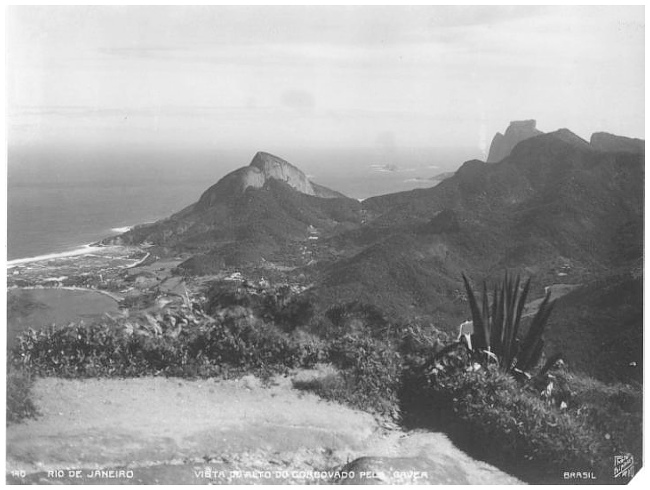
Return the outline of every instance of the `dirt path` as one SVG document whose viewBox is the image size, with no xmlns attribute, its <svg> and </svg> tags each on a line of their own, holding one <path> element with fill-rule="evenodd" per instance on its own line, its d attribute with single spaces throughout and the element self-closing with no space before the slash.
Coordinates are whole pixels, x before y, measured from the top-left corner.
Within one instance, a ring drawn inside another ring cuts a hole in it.
<svg viewBox="0 0 650 490">
<path fill-rule="evenodd" d="M 384 429 L 371 415 L 329 402 L 293 389 L 289 378 L 278 378 L 266 386 L 252 376 L 228 381 L 147 378 L 120 380 L 64 380 L 51 378 L 38 380 L 34 391 L 41 418 L 7 428 L 7 470 L 9 483 L 158 483 L 162 484 L 249 483 L 322 483 L 335 475 L 321 472 L 338 468 L 362 456 L 372 456 L 392 470 L 398 468 L 405 483 L 516 484 L 518 480 L 484 463 L 473 460 L 454 446 L 442 433 L 408 432 Z M 23 477 L 12 477 L 12 471 L 20 473 Z M 99 468 L 107 471 L 94 473 Z"/>
</svg>

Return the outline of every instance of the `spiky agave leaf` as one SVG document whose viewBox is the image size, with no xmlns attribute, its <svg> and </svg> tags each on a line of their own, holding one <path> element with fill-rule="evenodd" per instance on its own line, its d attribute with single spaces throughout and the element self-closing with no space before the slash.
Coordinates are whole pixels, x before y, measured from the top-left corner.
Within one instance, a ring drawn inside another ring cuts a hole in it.
<svg viewBox="0 0 650 490">
<path fill-rule="evenodd" d="M 512 342 L 512 338 L 515 328 L 515 312 L 518 304 L 521 300 L 519 293 L 520 276 L 518 274 L 513 282 L 511 279 L 507 284 L 507 291 L 508 295 L 504 306 L 506 310 L 504 313 L 505 317 L 504 326 L 504 355 L 508 358 L 510 354 L 509 347 Z"/>
<path fill-rule="evenodd" d="M 539 308 L 521 345 L 521 350 L 516 363 L 517 367 L 525 371 L 532 368 L 539 361 L 538 352 L 541 356 L 540 348 L 541 338 L 547 321 L 554 306 L 555 302 L 550 300 L 550 290 L 546 295 Z"/>
<path fill-rule="evenodd" d="M 525 284 L 522 292 L 520 296 L 519 303 L 517 306 L 516 314 L 513 327 L 513 331 L 510 339 L 518 339 L 519 330 L 521 323 L 521 319 L 523 311 L 530 288 L 531 278 L 528 278 Z M 516 350 L 511 343 L 510 352 L 510 356 L 511 362 L 516 355 L 518 351 L 518 345 Z"/>
<path fill-rule="evenodd" d="M 504 356 L 507 348 L 507 339 L 509 334 L 508 329 L 508 302 L 509 304 L 511 294 L 510 289 L 510 279 L 507 270 L 502 280 L 499 296 L 499 302 L 497 306 L 497 315 L 493 321 L 499 325 L 497 329 L 500 333 L 498 341 L 499 342 L 499 346 L 498 350 L 501 357 L 501 366 L 504 370 L 506 368 L 503 361 L 505 360 Z"/>
<path fill-rule="evenodd" d="M 487 292 L 487 284 L 485 280 L 483 283 L 482 310 L 482 317 L 484 322 L 485 328 L 485 341 L 486 345 L 485 350 L 488 351 L 492 351 L 491 334 L 492 327 L 491 323 L 489 302 L 489 298 Z"/>
<path fill-rule="evenodd" d="M 495 284 L 492 301 L 491 326 L 491 335 L 490 344 L 494 353 L 501 357 L 501 349 L 500 349 L 503 331 L 502 328 L 501 317 L 502 309 L 500 305 L 503 298 L 503 296 L 499 291 Z"/>
<path fill-rule="evenodd" d="M 471 339 L 472 341 L 472 346 L 474 350 L 488 350 L 488 339 L 486 330 L 487 326 L 486 323 L 487 319 L 484 319 L 475 296 L 468 279 L 464 274 L 462 274 L 471 310 L 474 332 Z"/>
</svg>

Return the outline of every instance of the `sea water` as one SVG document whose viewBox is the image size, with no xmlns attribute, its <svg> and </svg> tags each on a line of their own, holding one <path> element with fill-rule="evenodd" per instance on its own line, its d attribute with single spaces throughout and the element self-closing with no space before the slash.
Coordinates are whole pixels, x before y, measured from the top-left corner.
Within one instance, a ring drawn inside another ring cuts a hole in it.
<svg viewBox="0 0 650 490">
<path fill-rule="evenodd" d="M 10 148 L 8 156 L 7 205 L 7 259 L 10 264 L 41 256 L 70 255 L 87 252 L 86 245 L 123 232 L 131 226 L 164 218 L 197 201 L 202 192 L 229 172 L 249 164 L 257 149 L 217 150 L 173 150 L 144 149 L 44 148 Z M 457 167 L 465 160 L 476 156 L 468 149 L 389 152 L 363 149 L 268 149 L 273 153 L 296 165 L 314 181 L 357 199 L 433 185 L 427 178 Z"/>
<path fill-rule="evenodd" d="M 228 162 L 215 160 L 205 153 L 162 152 L 153 150 L 120 150 L 64 148 L 29 148 L 9 149 L 8 160 L 7 199 L 7 257 L 9 264 L 21 259 L 62 254 L 83 253 L 85 245 L 123 232 L 131 226 L 164 218 L 193 203 L 210 184 L 228 172 Z"/>
</svg>

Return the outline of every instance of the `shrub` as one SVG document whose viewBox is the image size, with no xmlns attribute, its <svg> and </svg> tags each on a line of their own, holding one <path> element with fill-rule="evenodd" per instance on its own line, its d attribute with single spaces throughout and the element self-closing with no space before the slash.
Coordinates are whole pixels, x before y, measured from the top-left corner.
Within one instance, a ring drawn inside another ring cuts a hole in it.
<svg viewBox="0 0 650 490">
<path fill-rule="evenodd" d="M 393 326 L 391 337 L 386 340 L 375 338 L 369 334 L 355 332 L 343 334 L 329 340 L 324 359 L 337 368 L 338 372 L 319 378 L 294 383 L 296 388 L 313 392 L 325 399 L 347 404 L 363 410 L 397 419 L 401 418 L 400 411 L 400 399 L 405 367 L 413 371 L 415 366 L 421 367 L 431 355 L 431 351 L 441 348 L 440 338 L 445 339 L 444 334 L 431 327 L 425 329 L 415 322 L 402 326 Z M 345 310 L 334 308 L 332 312 Z"/>
<path fill-rule="evenodd" d="M 211 314 L 215 314 L 221 310 L 237 306 L 248 308 L 257 316 L 267 322 L 273 323 L 284 328 L 289 331 L 294 329 L 298 326 L 307 324 L 312 317 L 314 312 L 312 297 L 308 294 L 300 294 L 299 289 L 285 284 L 278 286 L 256 286 L 247 282 L 241 284 L 234 284 L 214 283 L 207 292 L 207 311 Z"/>
<path fill-rule="evenodd" d="M 283 372 L 290 368 L 314 365 L 322 355 L 319 345 L 313 342 L 300 342 L 283 333 L 274 326 L 251 318 L 227 316 L 219 321 L 207 317 L 197 325 L 176 330 L 140 325 L 137 329 L 103 323 L 90 325 L 79 324 L 61 328 L 52 327 L 39 331 L 30 330 L 20 335 L 12 355 L 14 364 L 25 367 L 38 374 L 77 378 L 75 377 L 165 375 L 186 377 L 220 375 L 249 371 L 260 373 Z"/>
<path fill-rule="evenodd" d="M 395 416 L 399 405 L 398 394 L 402 365 L 401 356 L 388 344 L 368 337 L 364 337 L 348 334 L 332 342 L 327 350 L 326 359 L 339 369 L 341 373 L 338 380 L 331 379 L 324 385 L 319 388 L 318 393 L 325 398 L 349 404 L 357 408 L 385 415 Z"/>
<path fill-rule="evenodd" d="M 470 442 L 469 449 L 482 457 L 535 483 L 556 483 L 562 480 L 563 471 L 594 471 L 600 484 L 611 480 L 614 454 L 632 453 L 639 462 L 641 455 L 641 395 L 628 387 L 613 387 L 560 372 L 549 375 L 553 382 L 542 391 L 530 384 L 523 385 L 493 365 L 486 367 L 469 363 L 461 350 L 450 354 L 447 359 L 433 366 L 427 375 L 428 387 L 418 386 L 419 403 L 426 405 L 432 414 L 435 409 L 445 411 L 461 422 L 465 440 Z"/>
<path fill-rule="evenodd" d="M 369 334 L 375 338 L 384 340 L 388 339 L 391 329 L 391 323 L 382 310 L 371 304 L 365 303 L 358 301 L 354 301 L 343 304 L 337 304 L 329 308 L 325 313 L 325 317 L 331 325 L 332 332 L 329 332 L 332 337 L 338 337 L 342 334 L 351 333 L 358 335 L 365 335 Z"/>
<path fill-rule="evenodd" d="M 597 428 L 601 434 L 605 436 L 615 454 L 632 453 L 639 459 L 642 452 L 643 398 L 641 390 L 620 383 L 612 384 L 606 384 L 592 378 L 575 375 L 566 371 L 553 372 L 550 378 L 554 388 L 549 400 L 557 406 L 564 402 L 569 412 L 589 426 Z"/>
<path fill-rule="evenodd" d="M 447 334 L 438 330 L 431 325 L 427 328 L 422 327 L 419 323 L 409 323 L 399 329 L 399 338 L 397 342 L 397 349 L 404 358 L 405 364 L 411 368 L 416 366 L 420 366 L 443 349 L 443 345 L 449 342 L 449 338 Z"/>
</svg>

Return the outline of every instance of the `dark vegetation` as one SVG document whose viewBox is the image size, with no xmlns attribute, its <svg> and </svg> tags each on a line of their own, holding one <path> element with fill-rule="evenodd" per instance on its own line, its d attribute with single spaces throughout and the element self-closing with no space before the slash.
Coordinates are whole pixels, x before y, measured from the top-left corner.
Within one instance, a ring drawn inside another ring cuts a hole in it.
<svg viewBox="0 0 650 490">
<path fill-rule="evenodd" d="M 338 369 L 338 373 L 309 381 L 293 383 L 296 388 L 311 391 L 325 399 L 347 404 L 359 409 L 394 418 L 398 416 L 398 390 L 402 367 L 402 360 L 399 353 L 392 349 L 390 344 L 370 337 L 357 335 L 346 335 L 328 344 L 325 358 Z"/>
<path fill-rule="evenodd" d="M 594 471 L 598 483 L 612 482 L 613 456 L 630 452 L 639 463 L 642 455 L 642 392 L 625 385 L 606 385 L 589 378 L 575 376 L 561 369 L 556 369 L 535 383 L 523 385 L 495 366 L 473 370 L 465 353 L 454 352 L 433 372 L 426 374 L 419 372 L 419 377 L 407 383 L 402 397 L 411 417 L 407 424 L 413 427 L 428 427 L 447 431 L 455 442 L 470 454 L 494 464 L 531 483 L 561 484 L 563 471 Z"/>
<path fill-rule="evenodd" d="M 279 286 L 262 286 L 251 284 L 246 281 L 242 283 L 231 283 L 217 282 L 210 287 L 207 293 L 208 300 L 206 304 L 206 310 L 208 314 L 217 314 L 225 309 L 232 307 L 241 307 L 250 309 L 252 314 L 265 321 L 281 327 L 284 331 L 291 332 L 297 327 L 307 325 L 314 313 L 312 298 L 307 294 L 303 295 L 299 294 L 304 288 L 283 284 Z"/>
<path fill-rule="evenodd" d="M 572 372 L 585 374 L 605 382 L 617 382 L 632 383 L 640 386 L 643 380 L 643 280 L 642 275 L 618 272 L 590 282 L 584 286 L 573 291 L 558 300 L 545 335 L 549 350 L 556 351 L 561 349 Z"/>
<path fill-rule="evenodd" d="M 292 368 L 313 366 L 320 358 L 320 349 L 317 342 L 301 341 L 284 334 L 275 326 L 252 316 L 246 308 L 233 307 L 214 318 L 195 310 L 170 308 L 154 316 L 146 313 L 141 319 L 123 319 L 87 325 L 81 324 L 64 327 L 50 327 L 40 331 L 29 330 L 19 337 L 17 346 L 12 353 L 12 362 L 38 375 L 75 378 L 96 377 L 131 377 L 158 375 L 186 377 L 233 376 L 246 372 L 252 372 L 262 376 L 284 372 Z"/>
</svg>

